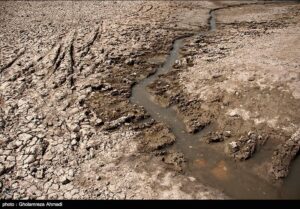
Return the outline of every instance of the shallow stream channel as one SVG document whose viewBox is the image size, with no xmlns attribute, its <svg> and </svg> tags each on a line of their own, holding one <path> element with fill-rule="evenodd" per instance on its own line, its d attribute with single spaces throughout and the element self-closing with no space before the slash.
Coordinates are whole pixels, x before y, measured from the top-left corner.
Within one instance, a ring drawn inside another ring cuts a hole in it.
<svg viewBox="0 0 300 209">
<path fill-rule="evenodd" d="M 204 142 L 201 138 L 210 131 L 213 130 L 213 127 L 208 127 L 195 134 L 188 133 L 182 121 L 178 116 L 174 108 L 170 107 L 166 108 L 161 106 L 153 101 L 151 94 L 147 90 L 147 86 L 157 79 L 161 75 L 171 71 L 176 61 L 180 59 L 180 52 L 185 40 L 190 37 L 183 37 L 174 41 L 172 48 L 163 65 L 157 71 L 134 86 L 132 90 L 131 102 L 144 107 L 148 114 L 154 119 L 165 124 L 176 137 L 176 143 L 170 148 L 182 153 L 187 161 L 187 165 L 184 171 L 186 175 L 194 177 L 203 184 L 207 185 L 220 190 L 233 199 L 300 199 L 300 182 L 298 178 L 300 173 L 300 161 L 299 156 L 294 162 L 289 176 L 279 185 L 266 180 L 253 173 L 253 170 L 249 169 L 253 166 L 258 164 L 264 160 L 265 154 L 273 151 L 267 143 L 264 151 L 257 154 L 252 158 L 244 162 L 237 162 L 225 155 L 224 152 L 219 152 L 213 147 L 216 145 L 211 145 Z M 216 21 L 214 11 L 211 9 L 209 18 L 210 28 L 210 33 L 216 33 Z"/>
</svg>

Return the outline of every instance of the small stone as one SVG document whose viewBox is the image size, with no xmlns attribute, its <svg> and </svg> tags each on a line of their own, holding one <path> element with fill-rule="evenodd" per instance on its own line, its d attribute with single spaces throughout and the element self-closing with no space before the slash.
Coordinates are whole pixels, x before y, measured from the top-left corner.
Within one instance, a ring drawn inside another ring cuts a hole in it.
<svg viewBox="0 0 300 209">
<path fill-rule="evenodd" d="M 77 140 L 74 139 L 71 141 L 71 145 L 74 146 L 77 144 Z"/>
<path fill-rule="evenodd" d="M 193 177 L 188 177 L 191 182 L 193 182 L 197 179 Z"/>
<path fill-rule="evenodd" d="M 103 125 L 103 120 L 99 118 L 97 120 L 96 118 L 95 125 L 98 126 Z"/>
<path fill-rule="evenodd" d="M 101 176 L 97 176 L 96 179 L 98 181 L 100 181 L 102 179 Z"/>
<path fill-rule="evenodd" d="M 80 128 L 81 127 L 77 124 L 69 124 L 68 126 L 71 131 L 74 132 L 79 132 Z"/>
<path fill-rule="evenodd" d="M 70 177 L 74 177 L 75 173 L 74 175 L 74 169 L 73 171 L 72 169 L 68 171 L 68 176 Z"/>
</svg>

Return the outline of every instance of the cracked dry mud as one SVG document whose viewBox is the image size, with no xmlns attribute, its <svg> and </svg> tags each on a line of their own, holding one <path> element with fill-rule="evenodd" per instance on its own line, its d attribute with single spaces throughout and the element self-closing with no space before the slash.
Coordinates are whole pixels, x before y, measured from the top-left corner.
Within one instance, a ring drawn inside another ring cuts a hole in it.
<svg viewBox="0 0 300 209">
<path fill-rule="evenodd" d="M 299 151 L 300 110 L 299 41 L 300 3 L 290 2 L 286 3 L 258 2 L 201 1 L 196 2 L 140 1 L 87 1 L 83 2 L 45 1 L 19 2 L 9 1 L 0 3 L 0 181 L 1 199 L 186 199 L 263 198 L 300 198 L 295 175 L 299 163 L 296 157 Z M 182 38 L 182 44 L 178 51 L 179 55 L 170 71 L 158 76 L 147 88 L 163 114 L 165 109 L 173 108 L 185 126 L 186 140 L 180 138 L 172 126 L 163 120 L 156 120 L 146 108 L 132 102 L 132 88 L 157 72 L 166 60 L 175 40 Z M 212 10 L 216 21 L 216 29 L 209 32 L 209 18 Z M 252 191 L 253 179 L 261 183 L 262 189 Z M 287 194 L 285 188 L 292 192 Z"/>
</svg>

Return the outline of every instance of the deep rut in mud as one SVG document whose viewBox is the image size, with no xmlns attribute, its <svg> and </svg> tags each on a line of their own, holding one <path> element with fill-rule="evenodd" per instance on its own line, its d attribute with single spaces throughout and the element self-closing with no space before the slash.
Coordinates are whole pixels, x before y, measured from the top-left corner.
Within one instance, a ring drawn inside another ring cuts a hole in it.
<svg viewBox="0 0 300 209">
<path fill-rule="evenodd" d="M 173 66 L 180 57 L 180 52 L 185 40 L 190 37 L 182 37 L 174 41 L 172 48 L 163 65 L 154 74 L 143 80 L 132 88 L 132 94 L 130 98 L 131 102 L 138 105 L 143 106 L 152 118 L 167 125 L 175 136 L 177 140 L 172 148 L 183 153 L 187 162 L 186 174 L 195 177 L 203 183 L 219 189 L 232 198 L 245 199 L 263 199 L 286 198 L 300 198 L 299 189 L 296 184 L 290 183 L 298 180 L 295 176 L 298 169 L 294 167 L 291 171 L 295 172 L 280 186 L 276 186 L 257 176 L 250 172 L 250 167 L 258 163 L 263 157 L 258 154 L 256 156 L 244 163 L 235 162 L 223 153 L 220 153 L 213 149 L 211 145 L 206 144 L 201 138 L 206 134 L 213 129 L 213 124 L 205 128 L 201 131 L 195 134 L 187 133 L 184 123 L 178 116 L 174 108 L 171 107 L 165 108 L 154 102 L 151 95 L 147 90 L 147 86 L 157 79 L 161 75 L 166 73 L 172 71 Z M 210 24 L 210 29 L 209 33 L 216 33 L 216 21 L 214 11 L 217 9 L 212 9 L 209 13 L 208 23 Z M 268 144 L 266 144 L 264 152 L 273 152 L 268 148 Z M 225 9 L 228 7 L 223 7 L 218 9 Z M 299 158 L 295 161 L 299 162 Z M 194 36 L 200 34 L 194 34 Z M 300 164 L 295 162 L 294 164 Z"/>
</svg>

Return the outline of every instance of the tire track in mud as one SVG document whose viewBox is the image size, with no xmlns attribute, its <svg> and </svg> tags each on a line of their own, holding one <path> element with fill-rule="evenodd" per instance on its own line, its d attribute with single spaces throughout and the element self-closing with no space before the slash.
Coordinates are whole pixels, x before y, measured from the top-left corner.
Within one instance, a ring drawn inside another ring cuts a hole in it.
<svg viewBox="0 0 300 209">
<path fill-rule="evenodd" d="M 73 71 L 74 60 L 73 59 L 73 43 L 75 38 L 76 32 L 77 31 L 73 31 L 69 33 L 71 35 L 67 35 L 64 40 L 63 43 L 59 43 L 52 49 L 48 55 L 52 65 L 52 72 L 49 72 L 50 74 L 49 78 L 58 70 L 65 58 L 68 59 L 69 59 L 69 72 Z M 53 53 L 53 59 L 51 56 L 51 51 L 55 51 Z"/>
<path fill-rule="evenodd" d="M 133 14 L 138 14 L 142 12 L 144 13 L 148 12 L 153 9 L 153 5 L 145 5 L 147 6 L 143 5 Z"/>
<path fill-rule="evenodd" d="M 80 46 L 75 46 L 78 35 L 78 31 L 74 30 L 70 32 L 63 38 L 58 41 L 52 49 L 48 52 L 47 56 L 47 60 L 51 62 L 47 65 L 49 70 L 47 73 L 48 75 L 46 79 L 49 80 L 60 68 L 66 75 L 71 89 L 74 85 L 75 80 L 74 80 L 73 76 L 80 68 L 81 60 L 85 58 L 90 52 L 91 48 L 95 42 L 100 40 L 102 32 L 103 26 L 103 22 L 102 20 L 100 26 L 97 26 L 92 30 L 93 31 L 84 37 L 88 36 L 87 40 Z M 64 62 L 67 62 L 65 67 Z"/>
<path fill-rule="evenodd" d="M 74 36 L 76 35 L 74 35 L 68 49 L 68 53 L 70 62 L 70 67 L 69 65 L 68 73 L 70 76 L 69 83 L 71 88 L 72 86 L 73 88 L 74 82 L 73 76 L 74 72 L 74 66 L 75 62 L 74 53 Z"/>
<path fill-rule="evenodd" d="M 54 67 L 53 71 L 55 72 L 58 67 L 59 66 L 62 59 L 60 56 L 61 52 L 61 46 L 62 48 L 61 44 L 58 44 L 57 47 L 54 52 L 54 57 L 52 61 L 52 64 Z"/>
<path fill-rule="evenodd" d="M 23 49 L 20 49 L 16 56 L 17 57 L 15 57 L 6 64 L 0 68 L 0 74 L 4 71 L 12 66 L 25 52 L 27 50 Z"/>
<path fill-rule="evenodd" d="M 23 48 L 18 52 L 17 56 L 1 67 L 0 76 L 8 76 L 10 81 L 14 81 L 25 76 L 25 81 L 31 86 L 39 86 L 38 81 L 44 83 L 44 88 L 48 88 L 53 89 L 65 84 L 74 92 L 77 88 L 73 88 L 76 84 L 76 76 L 81 74 L 80 68 L 82 68 L 81 64 L 95 61 L 89 55 L 94 52 L 92 48 L 95 43 L 100 40 L 102 32 L 102 26 L 103 20 L 100 25 L 98 23 L 92 28 L 87 30 L 82 33 L 76 28 L 55 39 L 52 44 L 47 46 L 41 55 L 36 53 L 36 48 L 29 49 Z M 23 86 L 21 86 L 19 92 L 15 94 L 15 96 L 20 95 L 27 94 Z M 78 33 L 79 33 L 83 36 L 79 37 Z M 99 63 L 94 66 L 100 65 Z"/>
<path fill-rule="evenodd" d="M 92 37 L 85 45 L 86 46 L 82 46 L 80 49 L 82 52 L 80 56 L 81 58 L 86 56 L 89 52 L 91 47 L 94 43 L 97 40 L 101 39 L 101 33 L 102 35 L 101 31 L 103 30 L 103 21 L 101 21 L 100 26 L 98 26 L 94 29 Z"/>
</svg>

